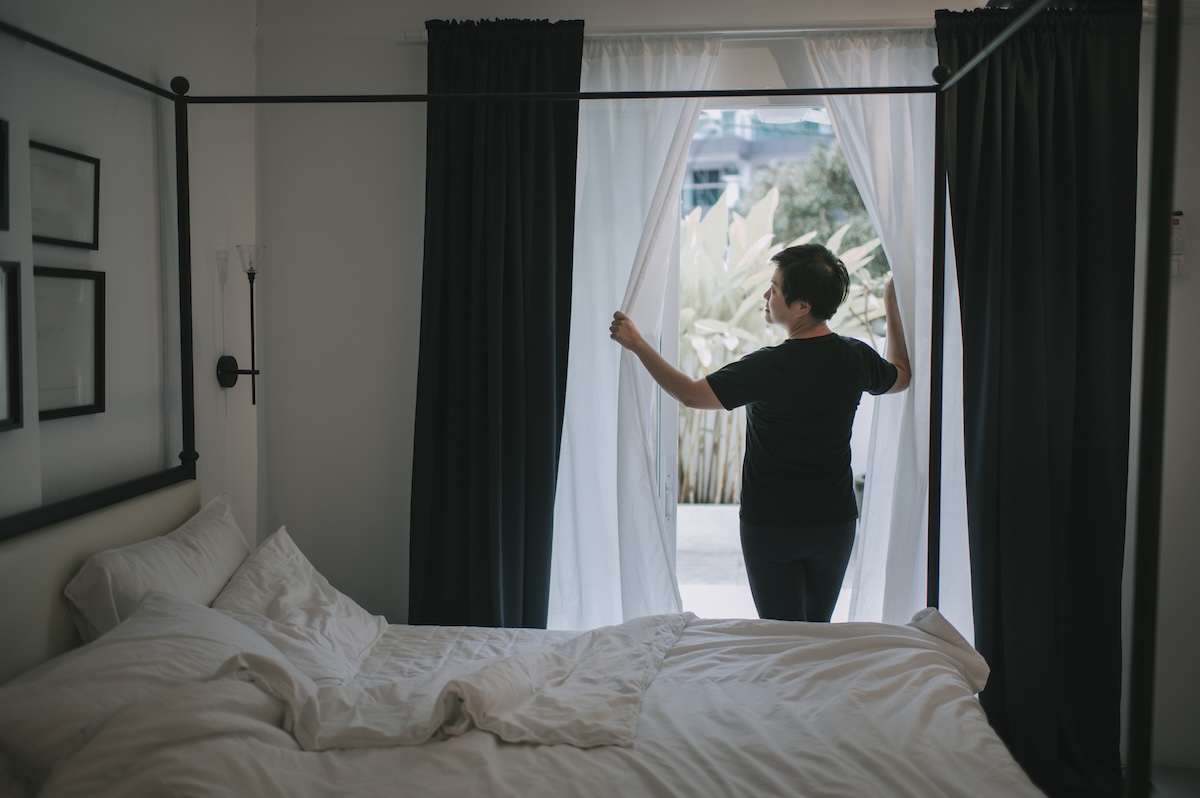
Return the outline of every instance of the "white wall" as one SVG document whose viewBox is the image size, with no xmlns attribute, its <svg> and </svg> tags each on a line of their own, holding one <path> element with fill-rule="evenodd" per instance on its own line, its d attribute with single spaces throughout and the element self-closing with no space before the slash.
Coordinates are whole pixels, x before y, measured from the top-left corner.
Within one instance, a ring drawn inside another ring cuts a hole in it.
<svg viewBox="0 0 1200 798">
<path fill-rule="evenodd" d="M 145 341 L 146 305 L 156 303 L 152 273 L 162 250 L 174 244 L 174 219 L 168 216 L 161 228 L 151 165 L 160 157 L 156 113 L 136 91 L 87 90 L 85 72 L 10 37 L 1 36 L 0 57 L 0 117 L 10 120 L 12 230 L 0 233 L 0 259 L 21 261 L 25 427 L 0 434 L 0 512 L 7 514 L 68 492 L 91 488 L 90 476 L 74 476 L 72 462 L 116 459 L 130 462 L 105 475 L 119 479 L 178 463 L 177 441 L 167 441 L 168 464 L 147 463 L 146 449 L 162 449 L 166 434 L 136 419 L 125 419 L 125 431 L 105 432 L 82 450 L 64 438 L 64 429 L 114 426 L 118 415 L 158 412 L 122 399 L 147 378 L 129 370 L 131 352 L 149 370 L 169 356 Z M 227 490 L 249 537 L 256 535 L 257 455 L 254 412 L 246 389 L 224 395 L 212 376 L 220 346 L 220 294 L 215 281 L 215 252 L 255 238 L 254 114 L 251 107 L 195 109 L 191 120 L 192 232 L 198 468 L 203 499 Z M 0 0 L 0 19 L 165 88 L 176 74 L 190 78 L 194 94 L 241 94 L 254 92 L 254 4 L 243 0 L 215 0 L 201 4 L 144 0 L 115 0 L 103 4 L 65 0 Z M 107 322 L 110 410 L 100 416 L 37 423 L 36 354 L 31 263 L 101 269 L 108 274 Z M 30 244 L 28 137 L 51 138 L 83 153 L 104 150 L 101 167 L 100 251 L 93 252 Z M 242 278 L 225 290 L 228 343 L 231 351 L 248 353 L 247 299 Z M 45 91 L 52 80 L 71 93 L 68 105 Z M 128 432 L 159 438 L 129 446 Z M 174 149 L 169 126 L 165 146 Z"/>
<path fill-rule="evenodd" d="M 28 51 L 23 64 L 27 96 L 33 98 L 26 118 L 29 139 L 100 159 L 100 250 L 88 250 L 38 243 L 32 245 L 34 266 L 103 273 L 107 313 L 121 322 L 105 324 L 104 412 L 40 422 L 32 404 L 25 418 L 39 434 L 42 503 L 57 501 L 165 468 L 167 418 L 164 390 L 163 294 L 157 142 L 160 136 L 160 104 L 145 93 L 115 82 L 98 80 L 88 71 L 64 66 L 62 58 L 40 51 Z M 33 383 L 48 375 L 38 373 L 38 361 L 33 357 L 22 362 L 33 369 Z M 16 149 L 25 157 L 24 138 Z"/>
<path fill-rule="evenodd" d="M 1183 212 L 1189 236 L 1179 276 L 1171 280 L 1167 394 L 1164 451 L 1164 471 L 1155 716 L 1153 736 L 1156 763 L 1200 768 L 1200 684 L 1196 677 L 1200 646 L 1196 609 L 1200 604 L 1200 582 L 1195 575 L 1200 562 L 1200 493 L 1195 482 L 1200 475 L 1200 416 L 1195 409 L 1200 392 L 1200 361 L 1196 358 L 1200 339 L 1200 231 L 1200 161 L 1193 143 L 1200 139 L 1200 21 L 1193 16 L 1182 27 L 1175 209 Z"/>
<path fill-rule="evenodd" d="M 270 274 L 262 278 L 264 396 L 267 528 L 284 526 L 322 573 L 368 608 L 398 621 L 407 618 L 407 536 L 424 223 L 424 104 L 274 105 L 260 109 L 260 166 L 263 239 L 274 251 Z M 258 43 L 261 94 L 424 93 L 424 48 L 400 48 L 388 35 L 275 37 L 264 29 Z"/>
<path fill-rule="evenodd" d="M 0 117 L 9 122 L 9 163 L 10 223 L 8 232 L 0 232 L 0 260 L 20 263 L 21 288 L 22 394 L 23 418 L 37 417 L 30 409 L 37 407 L 37 388 L 33 373 L 26 365 L 36 350 L 28 343 L 35 340 L 32 281 L 31 215 L 27 203 L 19 204 L 16 197 L 28 194 L 30 167 L 23 143 L 29 139 L 28 98 L 24 48 L 8 37 L 0 36 Z M 7 515 L 41 504 L 41 452 L 37 425 L 26 422 L 22 428 L 0 432 L 0 513 Z M 6 6 L 0 6 L 4 20 L 16 23 Z"/>
</svg>

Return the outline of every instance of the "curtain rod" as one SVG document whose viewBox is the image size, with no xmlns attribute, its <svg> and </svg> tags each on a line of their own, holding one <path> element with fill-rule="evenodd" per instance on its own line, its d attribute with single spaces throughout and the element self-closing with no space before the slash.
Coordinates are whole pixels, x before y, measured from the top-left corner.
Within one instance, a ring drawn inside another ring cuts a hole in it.
<svg viewBox="0 0 1200 798">
<path fill-rule="evenodd" d="M 861 30 L 872 30 L 933 29 L 936 23 L 930 18 L 908 18 L 901 19 L 836 20 L 793 26 L 761 27 L 660 25 L 636 27 L 602 26 L 585 30 L 584 39 L 594 39 L 627 36 L 704 35 L 721 35 L 725 43 L 793 38 L 804 34 Z M 427 30 L 405 30 L 403 39 L 397 41 L 398 45 L 427 45 Z"/>
</svg>

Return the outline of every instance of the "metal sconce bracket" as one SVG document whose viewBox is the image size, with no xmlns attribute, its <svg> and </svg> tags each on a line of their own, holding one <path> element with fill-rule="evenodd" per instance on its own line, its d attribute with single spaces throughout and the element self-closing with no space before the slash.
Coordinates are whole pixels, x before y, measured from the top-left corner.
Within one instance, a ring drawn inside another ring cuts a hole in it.
<svg viewBox="0 0 1200 798">
<path fill-rule="evenodd" d="M 252 404 L 256 404 L 256 376 L 260 374 L 255 362 L 256 345 L 255 338 L 255 305 L 254 290 L 255 278 L 264 253 L 265 247 L 261 245 L 236 245 L 249 282 L 250 305 L 251 369 L 241 369 L 235 357 L 231 355 L 223 355 L 217 360 L 216 371 L 217 379 L 222 388 L 230 388 L 236 385 L 239 375 L 251 375 Z M 218 269 L 224 266 L 221 262 L 223 253 L 218 254 Z M 220 279 L 223 285 L 224 279 L 223 272 Z"/>
</svg>

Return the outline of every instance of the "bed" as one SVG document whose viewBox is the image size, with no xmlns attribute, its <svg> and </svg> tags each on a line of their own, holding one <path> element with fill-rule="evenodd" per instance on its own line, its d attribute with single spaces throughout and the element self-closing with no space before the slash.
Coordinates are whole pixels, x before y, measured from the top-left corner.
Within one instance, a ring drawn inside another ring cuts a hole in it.
<svg viewBox="0 0 1200 798">
<path fill-rule="evenodd" d="M 9 793 L 46 796 L 389 795 L 865 796 L 1040 795 L 990 727 L 974 695 L 987 680 L 987 664 L 935 609 L 921 610 L 908 625 L 797 623 L 664 614 L 585 632 L 400 625 L 368 613 L 320 575 L 281 527 L 252 551 L 223 496 L 200 506 L 191 481 L 0 544 L 0 627 L 8 644 L 0 657 L 0 783 Z"/>
</svg>

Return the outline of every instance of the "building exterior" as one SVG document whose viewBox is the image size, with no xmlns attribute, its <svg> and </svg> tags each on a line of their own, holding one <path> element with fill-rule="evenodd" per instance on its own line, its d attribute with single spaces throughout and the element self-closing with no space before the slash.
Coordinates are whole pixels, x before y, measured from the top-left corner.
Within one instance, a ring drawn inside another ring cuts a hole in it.
<svg viewBox="0 0 1200 798">
<path fill-rule="evenodd" d="M 814 147 L 826 146 L 835 140 L 827 113 L 821 108 L 741 109 L 733 110 L 705 110 L 698 122 L 689 153 L 689 161 L 682 192 L 682 211 L 684 216 L 697 206 L 707 211 L 724 192 L 729 192 L 728 200 L 731 208 L 750 186 L 755 169 L 780 161 L 805 160 Z"/>
</svg>

